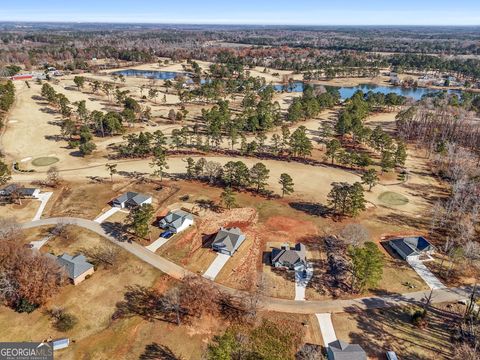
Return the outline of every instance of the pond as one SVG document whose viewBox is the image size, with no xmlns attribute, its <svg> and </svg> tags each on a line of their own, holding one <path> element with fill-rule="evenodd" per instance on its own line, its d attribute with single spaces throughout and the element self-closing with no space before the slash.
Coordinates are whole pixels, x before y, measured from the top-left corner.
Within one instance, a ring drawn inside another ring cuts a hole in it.
<svg viewBox="0 0 480 360">
<path fill-rule="evenodd" d="M 346 99 L 351 97 L 356 91 L 360 90 L 366 93 L 367 91 L 379 92 L 384 94 L 393 93 L 407 97 L 413 98 L 415 100 L 420 100 L 425 95 L 437 92 L 440 90 L 428 88 L 405 88 L 397 86 L 386 86 L 370 84 L 359 84 L 361 85 L 349 87 L 335 87 L 339 90 L 341 99 Z M 112 74 L 139 77 L 159 79 L 162 80 L 170 80 L 174 79 L 178 76 L 190 76 L 190 74 L 185 72 L 162 71 L 148 70 L 127 69 L 127 70 L 116 71 Z M 274 84 L 273 86 L 276 91 L 299 92 L 303 92 L 305 84 L 301 81 L 295 81 L 286 87 L 280 84 Z M 457 90 L 448 90 L 449 93 L 454 93 L 461 94 L 461 91 Z M 313 85 L 317 87 L 322 85 Z M 202 83 L 206 81 L 203 79 Z"/>
<path fill-rule="evenodd" d="M 385 94 L 392 93 L 412 98 L 415 100 L 420 100 L 425 95 L 438 92 L 438 89 L 424 88 L 405 88 L 397 86 L 386 86 L 370 84 L 361 84 L 357 86 L 347 87 L 333 87 L 339 90 L 341 99 L 346 99 L 351 97 L 356 91 L 360 90 L 365 93 L 369 91 L 378 92 Z M 277 91 L 298 92 L 303 92 L 304 87 L 304 83 L 300 81 L 291 83 L 286 90 L 284 85 L 274 85 L 274 89 Z M 461 91 L 457 90 L 448 90 L 449 93 L 456 93 L 461 94 Z"/>
<path fill-rule="evenodd" d="M 162 71 L 139 70 L 135 69 L 128 69 L 126 70 L 116 71 L 111 74 L 120 75 L 138 77 L 142 77 L 152 79 L 168 80 L 172 80 L 179 76 L 188 76 L 188 74 L 180 72 Z"/>
</svg>

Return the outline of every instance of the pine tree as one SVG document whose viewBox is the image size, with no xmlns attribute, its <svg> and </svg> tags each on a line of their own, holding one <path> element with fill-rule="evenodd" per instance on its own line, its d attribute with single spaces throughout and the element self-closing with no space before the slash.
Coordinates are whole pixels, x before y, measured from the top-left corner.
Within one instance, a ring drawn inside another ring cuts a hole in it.
<svg viewBox="0 0 480 360">
<path fill-rule="evenodd" d="M 284 197 L 287 193 L 287 195 L 293 193 L 294 191 L 294 185 L 293 180 L 290 175 L 286 174 L 288 173 L 283 173 L 280 175 L 280 179 L 279 182 L 282 188 L 282 197 Z"/>
<path fill-rule="evenodd" d="M 257 163 L 251 168 L 250 173 L 250 178 L 252 183 L 256 185 L 256 191 L 259 192 L 262 190 L 264 190 L 267 184 L 267 181 L 269 177 L 269 172 L 270 172 L 263 163 Z"/>
<path fill-rule="evenodd" d="M 226 188 L 222 193 L 220 196 L 222 205 L 228 209 L 229 210 L 237 205 L 235 195 L 231 188 Z"/>
<path fill-rule="evenodd" d="M 154 207 L 150 204 L 144 204 L 132 210 L 129 214 L 127 218 L 127 226 L 132 229 L 135 234 L 140 237 L 144 237 L 148 235 L 149 231 L 149 225 L 152 219 L 154 212 Z"/>
<path fill-rule="evenodd" d="M 361 176 L 362 184 L 369 185 L 369 191 L 378 183 L 379 179 L 377 175 L 377 173 L 375 169 L 369 169 Z"/>
<path fill-rule="evenodd" d="M 351 260 L 352 281 L 351 286 L 353 292 L 363 292 L 369 289 L 377 286 L 382 277 L 384 260 L 383 255 L 376 244 L 372 242 L 366 242 L 363 247 L 355 247 L 351 246 L 348 251 L 348 254 Z"/>
</svg>

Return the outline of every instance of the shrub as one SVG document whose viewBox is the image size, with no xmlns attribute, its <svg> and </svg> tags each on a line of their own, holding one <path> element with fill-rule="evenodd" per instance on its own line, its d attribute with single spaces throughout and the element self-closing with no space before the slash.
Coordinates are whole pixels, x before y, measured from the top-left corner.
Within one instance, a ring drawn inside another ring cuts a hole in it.
<svg viewBox="0 0 480 360">
<path fill-rule="evenodd" d="M 27 300 L 23 298 L 16 304 L 15 309 L 16 312 L 22 313 L 27 312 L 25 313 L 30 313 L 37 309 L 39 305 L 31 303 Z"/>
<path fill-rule="evenodd" d="M 59 317 L 55 323 L 55 327 L 58 331 L 65 332 L 70 330 L 77 324 L 78 320 L 74 315 L 68 313 L 64 313 Z"/>
<path fill-rule="evenodd" d="M 411 316 L 411 320 L 414 325 L 418 327 L 425 327 L 426 325 L 426 318 L 427 314 L 426 310 L 422 309 L 417 309 Z"/>
</svg>

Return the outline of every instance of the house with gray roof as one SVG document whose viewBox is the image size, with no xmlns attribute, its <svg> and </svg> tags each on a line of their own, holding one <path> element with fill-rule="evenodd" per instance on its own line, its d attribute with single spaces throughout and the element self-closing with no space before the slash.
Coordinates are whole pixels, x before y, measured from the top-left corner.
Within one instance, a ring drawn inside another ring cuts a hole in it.
<svg viewBox="0 0 480 360">
<path fill-rule="evenodd" d="M 327 349 L 327 354 L 328 360 L 367 360 L 367 356 L 365 352 L 361 346 L 357 344 L 349 344 L 341 340 L 336 340 L 336 341 L 329 343 Z"/>
<path fill-rule="evenodd" d="M 241 244 L 245 241 L 246 237 L 239 228 L 224 228 L 222 227 L 216 235 L 212 244 L 212 249 L 220 253 L 226 254 L 231 256 L 238 249 Z"/>
<path fill-rule="evenodd" d="M 306 270 L 307 266 L 306 251 L 305 245 L 298 243 L 292 248 L 287 244 L 282 245 L 280 249 L 274 248 L 271 253 L 271 262 L 274 267 L 282 267 L 294 270 Z"/>
<path fill-rule="evenodd" d="M 65 253 L 57 257 L 54 257 L 56 260 L 65 270 L 69 279 L 72 280 L 73 284 L 76 285 L 83 281 L 88 276 L 94 273 L 94 267 L 91 263 L 87 262 L 86 257 L 82 254 L 80 254 L 73 256 Z"/>
<path fill-rule="evenodd" d="M 165 230 L 169 230 L 175 233 L 178 233 L 184 230 L 193 224 L 193 215 L 185 211 L 181 210 L 172 210 L 164 217 L 159 221 L 159 227 Z"/>
<path fill-rule="evenodd" d="M 8 197 L 15 193 L 17 193 L 19 197 L 28 198 L 37 198 L 40 193 L 40 189 L 36 188 L 28 188 L 15 184 L 11 184 L 1 189 L 0 190 L 0 196 Z"/>
<path fill-rule="evenodd" d="M 392 239 L 388 243 L 392 249 L 393 249 L 405 260 L 411 260 L 418 259 L 422 256 L 427 256 L 432 254 L 435 248 L 422 236 L 417 237 L 409 237 Z"/>
<path fill-rule="evenodd" d="M 142 194 L 134 192 L 127 192 L 118 197 L 112 201 L 113 206 L 123 208 L 133 208 L 138 207 L 145 204 L 152 204 L 152 197 L 149 195 Z"/>
</svg>

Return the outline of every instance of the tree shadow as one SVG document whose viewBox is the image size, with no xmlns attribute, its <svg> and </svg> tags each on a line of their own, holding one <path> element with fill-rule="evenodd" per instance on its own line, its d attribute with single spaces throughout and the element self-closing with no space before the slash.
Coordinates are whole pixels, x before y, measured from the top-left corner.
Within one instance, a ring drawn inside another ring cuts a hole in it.
<svg viewBox="0 0 480 360">
<path fill-rule="evenodd" d="M 330 215 L 331 214 L 331 210 L 327 207 L 321 204 L 310 202 L 291 202 L 290 201 L 289 206 L 296 210 L 304 212 L 310 215 L 322 217 L 326 217 Z"/>
<path fill-rule="evenodd" d="M 182 358 L 177 357 L 167 346 L 161 345 L 154 342 L 154 343 L 146 345 L 144 353 L 140 354 L 139 360 L 179 360 Z"/>
<path fill-rule="evenodd" d="M 412 307 L 390 307 L 383 309 L 363 310 L 358 307 L 353 306 L 345 310 L 356 323 L 356 330 L 349 333 L 350 341 L 363 347 L 369 355 L 383 358 L 386 351 L 395 350 L 402 358 L 428 360 L 434 354 L 439 357 L 450 358 L 450 339 L 449 324 L 453 318 L 441 311 L 432 307 L 428 313 L 428 327 L 420 328 L 412 324 L 411 319 Z M 423 354 L 426 350 L 430 355 Z"/>
</svg>

